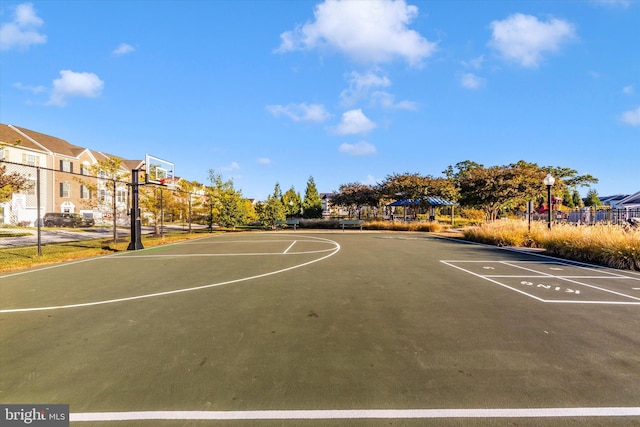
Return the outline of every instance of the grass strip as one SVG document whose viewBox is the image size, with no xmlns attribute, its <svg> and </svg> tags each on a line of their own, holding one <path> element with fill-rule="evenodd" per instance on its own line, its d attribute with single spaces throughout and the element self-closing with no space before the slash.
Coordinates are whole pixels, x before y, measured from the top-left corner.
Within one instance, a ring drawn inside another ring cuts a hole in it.
<svg viewBox="0 0 640 427">
<path fill-rule="evenodd" d="M 42 256 L 37 256 L 37 245 L 29 246 L 5 248 L 0 249 L 0 273 L 3 273 L 46 265 L 109 254 L 126 250 L 129 244 L 129 237 L 121 239 L 115 244 L 112 239 L 103 239 L 105 238 L 42 245 Z M 142 235 L 142 243 L 145 248 L 202 237 L 205 232 L 197 232 L 189 234 L 182 232 L 167 232 L 162 236 Z"/>
</svg>

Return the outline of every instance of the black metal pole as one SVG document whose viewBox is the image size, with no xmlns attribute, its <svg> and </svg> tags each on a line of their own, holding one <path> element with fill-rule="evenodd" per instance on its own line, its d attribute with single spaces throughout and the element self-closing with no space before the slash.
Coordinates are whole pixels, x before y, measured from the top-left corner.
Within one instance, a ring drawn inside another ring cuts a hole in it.
<svg viewBox="0 0 640 427">
<path fill-rule="evenodd" d="M 41 227 L 41 207 L 40 184 L 40 167 L 36 167 L 36 190 L 37 212 L 37 250 L 38 256 L 42 256 Z"/>
<path fill-rule="evenodd" d="M 550 231 L 552 227 L 551 223 L 552 219 L 552 215 L 551 210 L 552 210 L 551 201 L 551 185 L 547 185 L 548 195 L 548 228 Z"/>
<path fill-rule="evenodd" d="M 132 178 L 131 182 L 132 192 L 132 200 L 130 218 L 131 224 L 130 228 L 131 240 L 128 246 L 127 250 L 133 250 L 144 249 L 141 240 L 141 215 L 139 207 L 139 189 L 138 170 L 134 169 L 131 176 Z"/>
</svg>

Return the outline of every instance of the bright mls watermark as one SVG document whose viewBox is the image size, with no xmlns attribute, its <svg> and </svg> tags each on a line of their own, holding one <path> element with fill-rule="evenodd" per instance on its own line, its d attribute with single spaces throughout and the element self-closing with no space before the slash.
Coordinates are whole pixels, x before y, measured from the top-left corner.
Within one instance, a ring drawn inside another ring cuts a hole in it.
<svg viewBox="0 0 640 427">
<path fill-rule="evenodd" d="M 0 425 L 5 426 L 23 426 L 27 425 L 41 427 L 69 427 L 69 405 L 54 404 L 50 405 L 40 404 L 0 404 Z"/>
</svg>

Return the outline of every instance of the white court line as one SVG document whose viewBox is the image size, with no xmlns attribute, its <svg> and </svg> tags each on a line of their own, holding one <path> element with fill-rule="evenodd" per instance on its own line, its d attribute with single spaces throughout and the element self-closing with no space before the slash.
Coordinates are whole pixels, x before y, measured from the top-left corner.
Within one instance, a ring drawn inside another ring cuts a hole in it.
<svg viewBox="0 0 640 427">
<path fill-rule="evenodd" d="M 283 254 L 287 254 L 287 253 L 297 242 L 295 239 L 291 244 L 283 253 Z"/>
<path fill-rule="evenodd" d="M 549 303 L 583 304 L 624 305 L 639 305 L 640 302 L 620 301 L 565 300 L 543 299 L 534 295 L 493 279 L 493 277 L 502 278 L 524 278 L 526 277 L 562 280 L 582 286 L 587 287 L 637 301 L 640 301 L 640 298 L 633 296 L 570 279 L 571 276 L 557 276 L 535 270 L 522 267 L 513 264 L 507 261 L 468 261 L 462 260 L 458 261 L 454 260 L 441 260 L 440 262 L 463 271 L 467 273 L 499 285 L 542 302 Z M 481 263 L 498 263 L 538 274 L 535 276 L 514 276 L 492 275 L 485 275 L 479 274 L 458 266 L 451 263 L 468 263 L 466 262 Z M 599 276 L 595 279 L 625 279 L 625 276 L 607 277 L 603 276 Z"/>
<path fill-rule="evenodd" d="M 296 420 L 329 419 L 421 419 L 444 418 L 538 418 L 561 417 L 629 417 L 640 416 L 640 407 L 579 407 L 575 408 L 541 408 L 475 409 L 414 409 L 402 410 L 398 409 L 330 410 L 273 410 L 251 411 L 157 411 L 70 413 L 70 422 L 121 421 L 146 420 Z"/>
<path fill-rule="evenodd" d="M 545 300 L 536 296 L 523 291 L 512 287 L 490 278 L 473 272 L 465 269 L 456 265 L 449 263 L 452 262 L 457 262 L 455 261 L 447 261 L 441 260 L 441 262 L 452 267 L 460 270 L 472 275 L 491 282 L 503 287 L 507 288 L 513 291 L 520 293 L 529 297 L 537 300 L 541 302 L 546 302 Z"/>
<path fill-rule="evenodd" d="M 317 240 L 331 243 L 335 245 L 332 252 L 322 257 L 303 263 L 299 264 L 279 270 L 248 277 L 200 286 L 187 288 L 155 293 L 115 299 L 84 303 L 55 306 L 29 308 L 9 309 L 0 310 L 0 313 L 5 313 L 26 312 L 86 307 L 143 299 L 194 291 L 203 289 L 246 281 L 269 276 L 300 268 L 326 259 L 334 255 L 340 251 L 341 247 L 338 243 L 329 239 L 321 238 L 317 238 Z"/>
<path fill-rule="evenodd" d="M 317 253 L 330 252 L 335 250 L 335 248 L 331 248 L 327 249 L 313 251 L 295 252 L 286 253 L 288 252 L 250 253 L 231 253 L 209 254 L 161 254 L 139 255 L 120 256 L 118 259 L 123 259 L 152 258 L 180 258 L 209 257 L 225 257 L 248 256 L 267 256 L 296 255 L 313 254 Z"/>
<path fill-rule="evenodd" d="M 506 262 L 501 262 L 504 264 L 515 268 L 519 268 L 524 270 L 533 272 L 539 274 L 543 274 L 550 278 L 561 280 L 602 291 L 627 298 L 633 299 L 640 302 L 640 298 L 639 298 L 622 293 L 616 291 L 585 283 L 574 280 L 572 280 L 573 276 L 558 276 L 542 272 L 532 269 L 521 267 L 514 263 Z M 605 279 L 624 278 L 626 277 L 617 275 L 614 277 L 604 277 L 602 276 L 596 278 L 598 279 Z M 582 267 L 576 267 L 579 268 L 584 268 Z"/>
</svg>

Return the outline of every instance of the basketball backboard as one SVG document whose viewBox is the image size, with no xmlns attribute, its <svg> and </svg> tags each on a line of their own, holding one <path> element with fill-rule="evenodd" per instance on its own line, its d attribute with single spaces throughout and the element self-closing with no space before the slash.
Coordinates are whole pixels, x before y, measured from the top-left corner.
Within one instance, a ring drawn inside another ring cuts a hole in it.
<svg viewBox="0 0 640 427">
<path fill-rule="evenodd" d="M 174 163 L 146 154 L 145 161 L 145 169 L 146 175 L 145 182 L 162 185 L 166 185 L 173 184 L 174 174 Z"/>
</svg>

